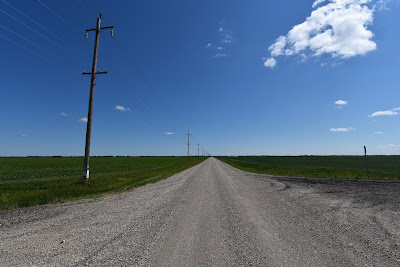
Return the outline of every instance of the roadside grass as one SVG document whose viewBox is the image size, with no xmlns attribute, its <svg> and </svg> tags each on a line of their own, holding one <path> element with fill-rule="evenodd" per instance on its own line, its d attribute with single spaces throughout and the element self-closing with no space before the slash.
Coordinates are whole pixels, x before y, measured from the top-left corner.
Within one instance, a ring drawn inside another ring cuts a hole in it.
<svg viewBox="0 0 400 267">
<path fill-rule="evenodd" d="M 216 157 L 220 160 L 236 168 L 246 171 L 257 173 L 283 176 L 304 177 L 329 178 L 342 179 L 400 179 L 400 156 L 368 156 L 369 178 L 367 175 L 365 167 L 365 158 L 360 156 L 294 156 L 290 157 L 280 156 L 244 156 L 242 157 Z"/>
<path fill-rule="evenodd" d="M 89 183 L 85 185 L 82 183 L 83 163 L 83 158 L 75 157 L 63 157 L 57 158 L 49 157 L 27 158 L 0 158 L 0 210 L 11 209 L 36 205 L 63 202 L 80 199 L 102 196 L 108 193 L 112 193 L 128 189 L 149 183 L 153 183 L 201 163 L 206 157 L 190 157 L 188 163 L 185 157 L 92 157 L 90 161 L 90 176 Z"/>
</svg>

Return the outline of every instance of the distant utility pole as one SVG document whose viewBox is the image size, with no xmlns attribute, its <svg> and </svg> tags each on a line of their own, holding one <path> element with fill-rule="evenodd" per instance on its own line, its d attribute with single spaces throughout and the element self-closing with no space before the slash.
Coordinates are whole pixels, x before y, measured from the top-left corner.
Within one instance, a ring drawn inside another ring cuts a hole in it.
<svg viewBox="0 0 400 267">
<path fill-rule="evenodd" d="M 364 146 L 365 158 L 365 162 L 366 168 L 367 176 L 369 179 L 369 174 L 367 160 L 367 151 L 366 146 Z"/>
<path fill-rule="evenodd" d="M 199 155 L 200 147 L 199 149 L 200 144 L 198 144 L 198 157 Z"/>
<path fill-rule="evenodd" d="M 192 136 L 188 130 L 188 133 L 185 135 L 188 137 L 188 141 L 187 146 L 188 144 L 187 159 L 187 163 L 189 160 L 189 156 L 190 142 L 190 136 Z"/>
<path fill-rule="evenodd" d="M 109 29 L 113 29 L 113 26 L 100 28 L 101 18 L 101 13 L 100 16 L 97 20 L 97 25 L 95 29 L 86 30 L 86 40 L 89 31 L 94 31 L 96 32 L 93 58 L 92 69 L 91 73 L 83 72 L 84 75 L 91 75 L 91 81 L 90 90 L 89 103 L 87 123 L 85 153 L 84 165 L 83 180 L 86 183 L 89 178 L 89 161 L 90 151 L 91 131 L 92 123 L 93 103 L 95 84 L 96 75 L 105 74 L 107 73 L 107 70 L 103 72 L 97 71 L 96 73 L 97 64 L 97 60 L 99 41 L 100 30 Z M 111 34 L 113 34 L 113 30 L 111 30 Z"/>
</svg>

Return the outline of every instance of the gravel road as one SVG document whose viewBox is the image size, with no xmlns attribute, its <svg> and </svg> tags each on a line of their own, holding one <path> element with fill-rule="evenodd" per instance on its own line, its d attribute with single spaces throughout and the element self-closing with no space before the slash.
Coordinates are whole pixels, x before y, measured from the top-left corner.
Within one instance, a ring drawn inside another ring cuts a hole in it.
<svg viewBox="0 0 400 267">
<path fill-rule="evenodd" d="M 395 181 L 350 181 L 280 177 L 247 173 L 231 167 L 213 158 L 209 158 L 201 164 L 157 183 L 144 186 L 131 191 L 99 199 L 89 200 L 0 212 L 0 266 L 244 266 L 400 266 L 400 183 Z"/>
</svg>

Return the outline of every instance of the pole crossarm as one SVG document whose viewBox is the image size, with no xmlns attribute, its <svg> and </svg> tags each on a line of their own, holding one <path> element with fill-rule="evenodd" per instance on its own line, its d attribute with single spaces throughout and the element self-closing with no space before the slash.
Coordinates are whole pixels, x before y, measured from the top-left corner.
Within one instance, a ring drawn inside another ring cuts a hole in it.
<svg viewBox="0 0 400 267">
<path fill-rule="evenodd" d="M 99 28 L 99 30 L 112 29 L 115 27 L 113 26 L 106 26 L 108 27 L 103 27 Z M 98 30 L 95 28 L 93 29 L 87 29 L 86 32 L 94 31 Z"/>
<path fill-rule="evenodd" d="M 109 72 L 107 70 L 103 72 L 98 71 L 95 73 L 96 75 L 99 74 L 106 74 Z M 92 75 L 92 73 L 90 72 L 91 73 L 83 71 L 82 74 L 85 75 Z"/>
</svg>

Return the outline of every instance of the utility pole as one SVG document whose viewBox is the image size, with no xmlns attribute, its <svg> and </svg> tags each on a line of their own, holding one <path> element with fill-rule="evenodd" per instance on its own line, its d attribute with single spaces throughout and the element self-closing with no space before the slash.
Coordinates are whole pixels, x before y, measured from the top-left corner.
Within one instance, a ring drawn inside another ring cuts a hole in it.
<svg viewBox="0 0 400 267">
<path fill-rule="evenodd" d="M 364 146 L 365 158 L 365 163 L 367 175 L 368 179 L 369 178 L 369 174 L 367 160 L 367 151 L 366 146 Z"/>
<path fill-rule="evenodd" d="M 187 146 L 188 146 L 187 157 L 187 163 L 189 160 L 189 154 L 190 140 L 190 136 L 192 136 L 188 130 L 188 133 L 185 135 L 188 137 L 188 141 Z"/>
<path fill-rule="evenodd" d="M 198 144 L 198 157 L 199 155 L 200 147 L 199 149 L 200 144 Z"/>
<path fill-rule="evenodd" d="M 103 72 L 96 71 L 97 65 L 97 60 L 99 41 L 100 30 L 109 29 L 113 29 L 113 26 L 100 28 L 101 18 L 101 13 L 97 21 L 97 25 L 95 29 L 86 30 L 86 40 L 89 31 L 96 31 L 95 39 L 94 52 L 93 58 L 92 69 L 91 73 L 83 72 L 84 75 L 91 75 L 91 81 L 90 90 L 89 103 L 87 123 L 86 137 L 85 150 L 84 167 L 83 178 L 84 183 L 87 183 L 89 176 L 89 159 L 90 153 L 91 131 L 92 125 L 93 103 L 94 93 L 95 87 L 95 83 L 96 75 L 105 74 L 107 73 L 107 70 Z M 113 34 L 113 30 L 111 30 L 111 35 Z"/>
</svg>

